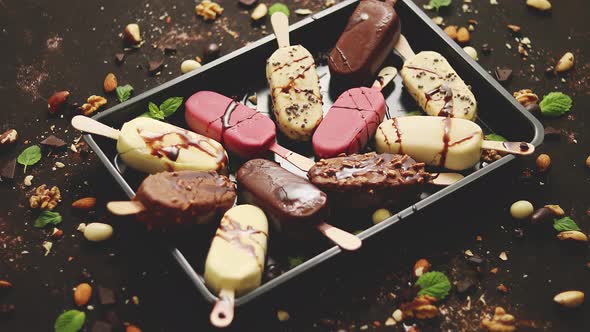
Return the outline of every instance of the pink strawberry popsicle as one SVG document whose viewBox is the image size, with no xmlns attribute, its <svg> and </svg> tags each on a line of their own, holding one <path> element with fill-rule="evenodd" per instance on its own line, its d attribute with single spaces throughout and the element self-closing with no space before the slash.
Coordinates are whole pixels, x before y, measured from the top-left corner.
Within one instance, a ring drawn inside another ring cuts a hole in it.
<svg viewBox="0 0 590 332">
<path fill-rule="evenodd" d="M 258 157 L 270 150 L 289 161 L 302 170 L 306 171 L 313 165 L 313 161 L 284 148 L 276 143 L 276 127 L 274 122 L 266 116 L 228 97 L 212 91 L 201 91 L 192 95 L 185 103 L 185 119 L 189 127 L 196 132 L 218 141 L 228 150 L 246 159 Z"/>
<path fill-rule="evenodd" d="M 380 77 L 371 88 L 363 87 L 349 89 L 340 95 L 314 133 L 312 140 L 313 148 L 316 156 L 320 158 L 331 158 L 343 154 L 351 154 L 356 153 L 363 149 L 375 133 L 377 128 L 384 118 L 386 109 L 385 99 L 380 91 L 396 74 L 395 68 L 387 67 L 380 72 Z"/>
</svg>

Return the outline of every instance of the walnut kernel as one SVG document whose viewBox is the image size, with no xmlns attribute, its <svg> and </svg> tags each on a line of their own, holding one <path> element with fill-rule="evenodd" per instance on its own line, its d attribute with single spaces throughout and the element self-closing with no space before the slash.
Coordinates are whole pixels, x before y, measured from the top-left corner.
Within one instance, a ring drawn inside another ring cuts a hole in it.
<svg viewBox="0 0 590 332">
<path fill-rule="evenodd" d="M 53 210 L 58 204 L 61 199 L 61 195 L 60 190 L 56 185 L 47 190 L 47 186 L 44 184 L 35 189 L 35 193 L 29 198 L 30 208 L 38 208 L 48 210 Z"/>
<path fill-rule="evenodd" d="M 209 0 L 205 0 L 195 7 L 195 11 L 198 16 L 202 16 L 205 20 L 213 20 L 217 18 L 217 16 L 222 14 L 224 9 L 218 4 Z"/>
<path fill-rule="evenodd" d="M 80 108 L 81 112 L 86 116 L 88 116 L 92 114 L 98 110 L 101 107 L 107 103 L 107 99 L 101 96 L 93 95 L 87 99 L 87 103 L 83 104 Z"/>
</svg>

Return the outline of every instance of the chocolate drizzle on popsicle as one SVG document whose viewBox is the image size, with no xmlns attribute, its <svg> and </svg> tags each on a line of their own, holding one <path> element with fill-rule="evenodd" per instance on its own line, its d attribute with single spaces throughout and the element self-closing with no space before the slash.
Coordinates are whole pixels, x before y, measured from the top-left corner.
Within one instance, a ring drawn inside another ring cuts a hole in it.
<svg viewBox="0 0 590 332">
<path fill-rule="evenodd" d="M 226 215 L 222 218 L 218 231 L 215 236 L 223 239 L 229 243 L 239 248 L 259 261 L 256 253 L 256 249 L 253 244 L 250 244 L 243 241 L 243 238 L 248 238 L 262 248 L 262 245 L 251 235 L 261 234 L 268 238 L 268 233 L 255 229 L 249 225 L 244 228 L 239 222 Z M 259 268 L 263 271 L 263 265 L 258 264 Z"/>
<path fill-rule="evenodd" d="M 440 153 L 441 157 L 440 159 L 439 166 L 445 167 L 445 165 L 449 149 L 449 148 L 460 144 L 471 139 L 480 133 L 481 136 L 481 132 L 474 132 L 467 136 L 457 140 L 453 142 L 450 142 L 450 136 L 452 119 L 448 118 L 444 118 L 442 121 L 444 122 L 443 133 L 443 148 Z"/>
<path fill-rule="evenodd" d="M 441 100 L 441 99 L 432 99 L 436 94 L 440 93 L 444 95 L 442 99 L 443 101 L 444 99 L 444 104 L 437 116 L 448 117 L 453 117 L 454 115 L 453 90 L 446 84 L 442 84 L 442 85 L 436 88 L 425 93 L 426 98 L 426 102 L 424 106 L 426 110 L 428 103 L 432 100 Z"/>
</svg>

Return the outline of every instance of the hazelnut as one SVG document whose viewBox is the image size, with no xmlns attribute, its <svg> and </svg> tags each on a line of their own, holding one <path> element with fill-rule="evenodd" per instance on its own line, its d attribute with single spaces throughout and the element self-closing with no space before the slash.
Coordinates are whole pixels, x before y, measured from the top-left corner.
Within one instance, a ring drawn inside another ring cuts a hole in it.
<svg viewBox="0 0 590 332">
<path fill-rule="evenodd" d="M 555 72 L 564 72 L 570 70 L 574 65 L 574 57 L 573 53 L 569 52 L 566 52 L 560 59 L 555 66 Z"/>
<path fill-rule="evenodd" d="M 553 300 L 557 303 L 565 307 L 570 308 L 575 308 L 581 305 L 584 301 L 585 296 L 582 291 L 566 291 L 560 293 L 555 296 Z"/>
<path fill-rule="evenodd" d="M 118 85 L 118 81 L 116 77 L 113 73 L 108 73 L 105 78 L 103 84 L 104 91 L 107 93 L 113 92 L 117 87 Z"/>
<path fill-rule="evenodd" d="M 140 43 L 142 40 L 140 32 L 140 29 L 138 24 L 132 23 L 134 24 L 128 24 L 125 29 L 124 32 L 124 36 L 126 40 L 130 43 L 135 45 Z"/>
<path fill-rule="evenodd" d="M 512 204 L 510 208 L 510 212 L 512 216 L 516 219 L 524 219 L 528 217 L 533 213 L 534 209 L 533 204 L 528 201 L 524 200 L 520 200 Z"/>
<path fill-rule="evenodd" d="M 470 34 L 467 28 L 463 27 L 461 27 L 457 32 L 457 41 L 460 43 L 468 43 L 470 40 Z"/>
<path fill-rule="evenodd" d="M 536 164 L 538 169 L 540 172 L 544 172 L 547 171 L 551 164 L 551 159 L 549 155 L 545 154 L 540 154 L 537 158 L 536 160 Z"/>
<path fill-rule="evenodd" d="M 457 26 L 453 25 L 448 25 L 444 30 L 444 31 L 451 39 L 455 40 L 457 39 L 457 35 L 458 31 L 457 30 Z"/>
</svg>

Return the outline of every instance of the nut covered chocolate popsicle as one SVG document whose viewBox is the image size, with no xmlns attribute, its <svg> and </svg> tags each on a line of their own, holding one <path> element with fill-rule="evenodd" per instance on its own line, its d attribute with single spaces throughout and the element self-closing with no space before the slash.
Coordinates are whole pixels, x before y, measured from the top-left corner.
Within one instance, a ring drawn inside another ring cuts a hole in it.
<svg viewBox="0 0 590 332">
<path fill-rule="evenodd" d="M 329 56 L 329 68 L 332 75 L 354 85 L 362 85 L 369 82 L 375 75 L 393 49 L 400 35 L 401 28 L 399 18 L 393 7 L 397 0 L 361 0 L 350 18 L 346 27 Z"/>
</svg>

